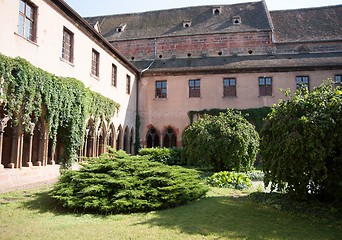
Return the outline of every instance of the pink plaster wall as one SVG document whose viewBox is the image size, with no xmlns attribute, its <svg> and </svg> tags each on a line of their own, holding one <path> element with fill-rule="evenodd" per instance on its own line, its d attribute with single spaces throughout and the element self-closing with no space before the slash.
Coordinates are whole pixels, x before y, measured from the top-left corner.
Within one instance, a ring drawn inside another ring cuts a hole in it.
<svg viewBox="0 0 342 240">
<path fill-rule="evenodd" d="M 315 71 L 266 73 L 252 73 L 193 75 L 165 76 L 161 76 L 145 77 L 140 80 L 139 87 L 139 112 L 141 119 L 141 126 L 140 131 L 141 145 L 145 146 L 145 138 L 149 127 L 154 126 L 162 136 L 169 125 L 177 132 L 177 137 L 178 145 L 181 146 L 181 137 L 186 127 L 190 124 L 188 112 L 192 110 L 200 110 L 216 108 L 222 109 L 229 108 L 242 109 L 253 108 L 257 108 L 265 106 L 271 106 L 284 96 L 278 89 L 290 89 L 293 93 L 296 88 L 295 76 L 310 76 L 310 88 L 311 90 L 327 78 L 333 78 L 335 74 L 342 74 L 338 71 L 328 70 L 330 71 Z M 258 77 L 268 77 L 272 77 L 273 83 L 273 96 L 259 97 Z M 234 77 L 237 81 L 237 97 L 223 97 L 223 78 Z M 188 79 L 201 79 L 201 98 L 188 98 Z M 159 99 L 155 99 L 155 80 L 167 80 L 167 98 Z"/>
</svg>

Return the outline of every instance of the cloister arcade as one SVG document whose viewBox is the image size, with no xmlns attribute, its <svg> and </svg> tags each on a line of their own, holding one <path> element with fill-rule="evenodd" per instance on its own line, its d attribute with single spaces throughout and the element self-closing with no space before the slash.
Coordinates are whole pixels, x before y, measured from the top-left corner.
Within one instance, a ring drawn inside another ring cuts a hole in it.
<svg viewBox="0 0 342 240">
<path fill-rule="evenodd" d="M 25 131 L 22 123 L 15 124 L 12 118 L 8 117 L 3 109 L 0 109 L 0 168 L 18 168 L 38 166 L 54 165 L 63 156 L 64 148 L 64 142 L 57 136 L 57 141 L 55 149 L 52 148 L 53 143 L 48 134 L 48 126 L 44 118 L 40 117 L 36 123 L 30 123 L 28 131 Z M 117 150 L 125 150 L 127 153 L 134 154 L 134 149 L 135 129 L 127 126 L 123 129 L 121 125 L 116 128 L 113 123 L 106 124 L 103 120 L 96 125 L 94 119 L 88 119 L 84 136 L 84 143 L 78 152 L 79 156 L 78 160 L 82 161 L 84 157 L 97 157 L 102 154 L 108 152 L 108 146 Z"/>
</svg>

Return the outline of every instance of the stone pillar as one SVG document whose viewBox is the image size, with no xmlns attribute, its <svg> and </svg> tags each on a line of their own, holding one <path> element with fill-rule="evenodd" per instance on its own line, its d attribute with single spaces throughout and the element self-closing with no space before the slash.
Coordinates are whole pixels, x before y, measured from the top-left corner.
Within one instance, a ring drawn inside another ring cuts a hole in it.
<svg viewBox="0 0 342 240">
<path fill-rule="evenodd" d="M 90 129 L 86 129 L 85 137 L 84 150 L 84 156 L 87 157 L 89 156 L 87 156 L 88 154 L 88 137 Z"/>
<path fill-rule="evenodd" d="M 119 149 L 124 150 L 124 133 L 125 132 L 121 131 L 119 142 Z"/>
<path fill-rule="evenodd" d="M 161 133 L 159 136 L 159 143 L 160 147 L 164 147 L 164 137 Z"/>
<path fill-rule="evenodd" d="M 100 130 L 98 131 L 97 132 L 96 138 L 95 151 L 95 157 L 98 157 L 100 152 L 100 138 L 101 130 Z"/>
<path fill-rule="evenodd" d="M 4 165 L 2 163 L 2 159 L 3 143 L 3 138 L 4 130 L 7 126 L 7 122 L 8 122 L 10 118 L 7 116 L 2 119 L 0 119 L 0 169 L 3 169 L 4 167 Z"/>
<path fill-rule="evenodd" d="M 31 167 L 33 166 L 32 161 L 32 155 L 33 141 L 33 137 L 34 133 L 35 125 L 34 123 L 30 123 L 30 128 L 29 145 L 29 153 L 28 162 L 26 162 L 25 166 L 27 167 Z"/>
<path fill-rule="evenodd" d="M 115 129 L 114 132 L 112 129 L 112 142 L 113 142 L 111 147 L 114 149 L 116 149 L 117 141 L 116 142 L 116 137 L 117 137 L 115 133 Z"/>
<path fill-rule="evenodd" d="M 12 141 L 12 145 L 10 161 L 8 168 L 18 168 L 20 167 L 20 163 L 19 162 L 21 161 L 20 156 L 21 146 L 22 130 L 22 126 L 20 123 L 19 125 L 13 128 Z"/>
<path fill-rule="evenodd" d="M 42 151 L 38 154 L 40 155 L 40 159 L 42 159 L 43 165 L 46 166 L 47 164 L 54 165 L 55 165 L 55 163 L 54 159 L 48 160 L 48 148 L 49 140 L 47 127 L 44 127 L 44 131 L 41 135 L 42 140 Z"/>
<path fill-rule="evenodd" d="M 42 125 L 40 123 L 38 126 L 39 137 L 38 144 L 38 158 L 36 162 L 35 161 L 35 166 L 42 166 L 43 158 L 43 154 L 42 156 L 44 144 L 44 130 Z M 55 154 L 52 154 L 52 158 L 54 157 L 53 155 Z M 52 151 L 54 151 L 53 149 Z"/>
</svg>

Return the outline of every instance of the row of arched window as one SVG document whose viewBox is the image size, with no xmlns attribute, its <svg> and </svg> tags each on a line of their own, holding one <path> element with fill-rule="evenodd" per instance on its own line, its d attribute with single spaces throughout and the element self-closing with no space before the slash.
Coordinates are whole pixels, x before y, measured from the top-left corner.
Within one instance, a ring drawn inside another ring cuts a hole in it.
<svg viewBox="0 0 342 240">
<path fill-rule="evenodd" d="M 168 148 L 177 147 L 177 136 L 175 131 L 170 127 L 166 128 L 165 132 L 162 134 L 153 127 L 151 127 L 148 131 L 146 135 L 146 146 L 147 148 L 156 147 L 164 147 Z"/>
</svg>

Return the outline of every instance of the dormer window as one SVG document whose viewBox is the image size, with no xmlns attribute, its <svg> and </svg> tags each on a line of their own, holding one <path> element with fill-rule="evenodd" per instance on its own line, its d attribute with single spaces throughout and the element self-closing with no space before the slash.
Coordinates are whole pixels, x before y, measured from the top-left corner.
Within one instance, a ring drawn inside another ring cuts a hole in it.
<svg viewBox="0 0 342 240">
<path fill-rule="evenodd" d="M 213 7 L 212 11 L 213 15 L 219 15 L 221 12 L 221 7 Z"/>
<path fill-rule="evenodd" d="M 99 24 L 98 20 L 94 26 L 94 28 L 97 32 L 101 33 L 100 26 L 100 22 Z"/>
<path fill-rule="evenodd" d="M 126 26 L 126 24 L 121 24 L 116 28 L 116 32 L 118 33 L 123 32 Z"/>
<path fill-rule="evenodd" d="M 233 19 L 233 24 L 237 24 L 235 25 L 241 24 L 241 17 L 239 16 L 234 16 Z"/>
<path fill-rule="evenodd" d="M 183 28 L 189 28 L 190 27 L 192 22 L 190 21 L 192 20 L 184 20 L 183 23 Z"/>
</svg>

